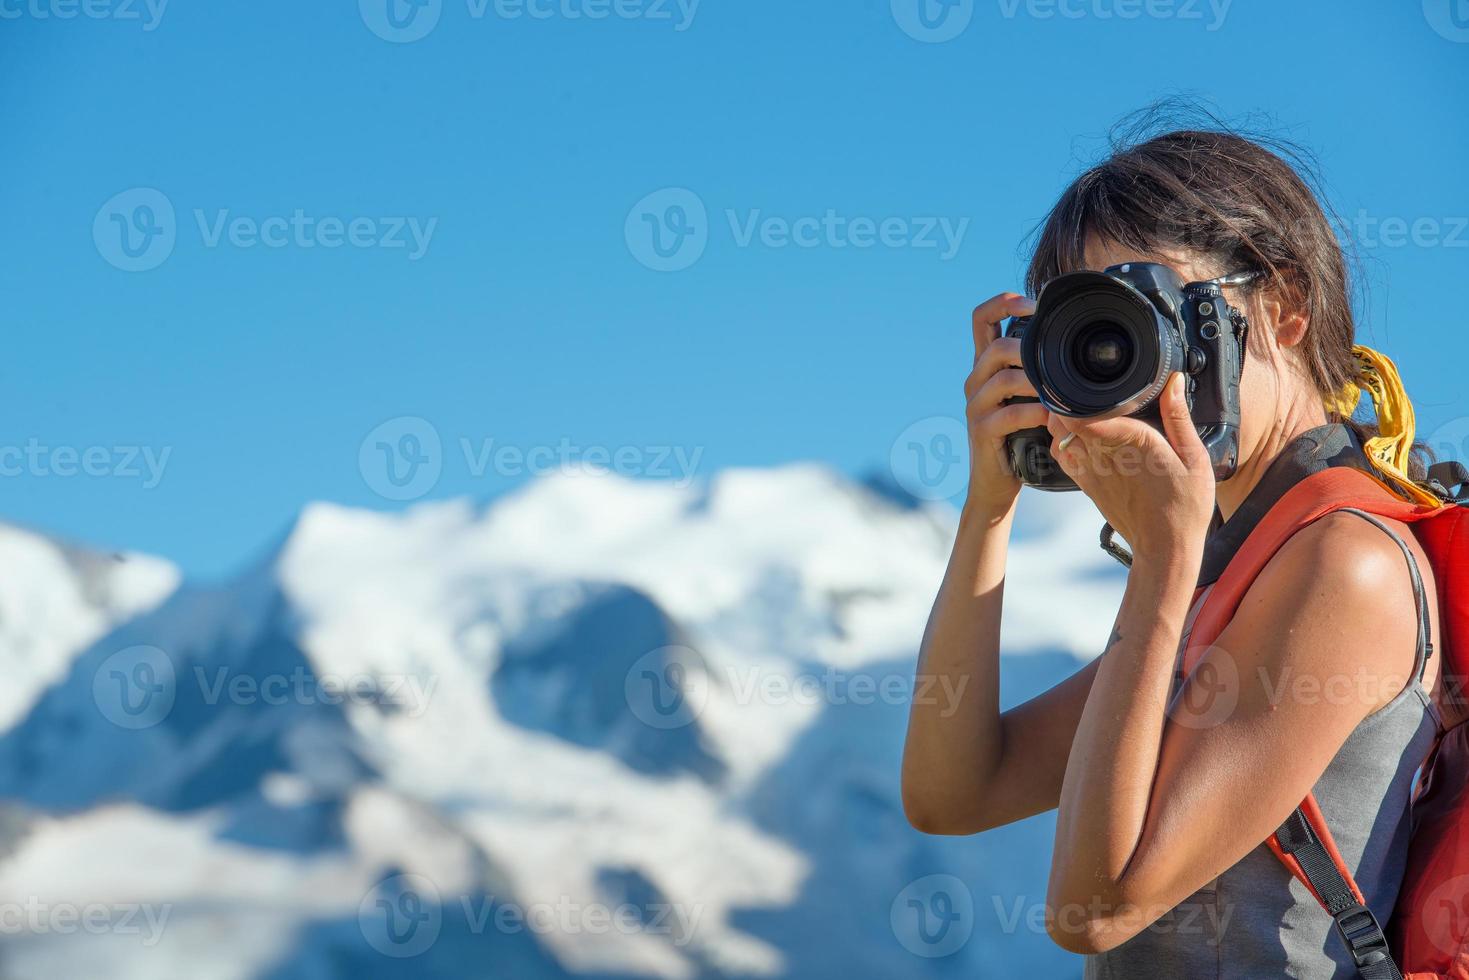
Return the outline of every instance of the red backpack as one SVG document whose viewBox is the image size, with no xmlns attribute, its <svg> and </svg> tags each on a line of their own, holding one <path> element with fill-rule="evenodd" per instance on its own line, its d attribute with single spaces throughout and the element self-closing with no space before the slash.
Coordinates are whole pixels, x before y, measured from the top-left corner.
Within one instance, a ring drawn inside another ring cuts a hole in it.
<svg viewBox="0 0 1469 980">
<path fill-rule="evenodd" d="M 1364 979 L 1380 980 L 1469 980 L 1469 721 L 1440 733 L 1422 768 L 1412 802 L 1412 835 L 1406 874 L 1390 924 L 1391 942 L 1369 908 L 1335 845 L 1314 797 L 1309 795 L 1267 844 L 1288 870 L 1308 888 L 1334 920 Z M 1293 533 L 1329 513 L 1348 509 L 1408 523 L 1429 559 L 1437 581 L 1440 621 L 1436 648 L 1424 625 L 1427 652 L 1442 655 L 1440 690 L 1459 697 L 1469 673 L 1469 506 L 1458 505 L 1449 491 L 1469 478 L 1462 464 L 1450 463 L 1435 465 L 1429 474 L 1446 500 L 1441 507 L 1410 503 L 1372 476 L 1357 469 L 1334 467 L 1312 474 L 1290 489 L 1253 530 L 1217 582 L 1198 596 L 1182 666 L 1189 672 L 1225 628 L 1255 578 Z"/>
</svg>

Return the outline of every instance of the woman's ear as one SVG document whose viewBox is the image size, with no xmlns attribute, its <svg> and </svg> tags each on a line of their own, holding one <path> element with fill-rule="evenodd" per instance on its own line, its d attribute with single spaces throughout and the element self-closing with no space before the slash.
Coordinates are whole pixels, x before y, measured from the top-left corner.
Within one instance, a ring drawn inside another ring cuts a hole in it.
<svg viewBox="0 0 1469 980">
<path fill-rule="evenodd" d="M 1304 341 L 1309 325 L 1309 315 L 1301 290 L 1292 282 L 1287 281 L 1281 288 L 1269 290 L 1262 298 L 1270 322 L 1274 324 L 1274 332 L 1277 343 L 1283 349 L 1295 348 Z"/>
</svg>

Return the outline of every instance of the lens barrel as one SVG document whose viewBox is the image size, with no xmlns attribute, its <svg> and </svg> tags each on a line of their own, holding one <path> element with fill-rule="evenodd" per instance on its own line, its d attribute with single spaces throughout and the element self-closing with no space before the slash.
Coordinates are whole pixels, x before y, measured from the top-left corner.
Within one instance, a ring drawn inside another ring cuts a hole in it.
<svg viewBox="0 0 1469 980">
<path fill-rule="evenodd" d="M 1048 408 L 1057 414 L 1085 418 L 1131 415 L 1156 400 L 1171 373 L 1184 369 L 1185 349 L 1178 328 L 1155 304 L 1128 282 L 1106 273 L 1086 271 L 1064 274 L 1049 282 L 1039 298 L 1036 311 L 1022 335 L 1022 362 L 1027 375 Z"/>
</svg>

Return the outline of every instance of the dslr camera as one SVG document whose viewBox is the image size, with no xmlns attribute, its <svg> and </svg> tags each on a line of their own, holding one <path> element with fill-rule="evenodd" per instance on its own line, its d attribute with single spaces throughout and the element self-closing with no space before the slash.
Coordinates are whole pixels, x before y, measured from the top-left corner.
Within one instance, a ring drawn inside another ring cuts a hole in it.
<svg viewBox="0 0 1469 980">
<path fill-rule="evenodd" d="M 1087 419 L 1134 416 L 1162 426 L 1157 400 L 1173 371 L 1185 374 L 1188 404 L 1218 481 L 1229 478 L 1237 467 L 1240 412 L 1239 387 L 1248 330 L 1247 317 L 1226 302 L 1221 287 L 1250 281 L 1251 273 L 1185 283 L 1174 269 L 1157 263 L 1127 263 L 1099 271 L 1079 271 L 1058 276 L 1043 287 L 1033 316 L 1011 319 L 1004 335 L 1021 339 L 1022 367 L 1045 407 L 1056 414 Z M 1043 427 L 1014 432 L 1006 441 L 1010 465 L 1024 484 L 1051 491 L 1076 490 L 1076 484 L 1063 473 L 1050 452 L 1051 434 Z"/>
</svg>

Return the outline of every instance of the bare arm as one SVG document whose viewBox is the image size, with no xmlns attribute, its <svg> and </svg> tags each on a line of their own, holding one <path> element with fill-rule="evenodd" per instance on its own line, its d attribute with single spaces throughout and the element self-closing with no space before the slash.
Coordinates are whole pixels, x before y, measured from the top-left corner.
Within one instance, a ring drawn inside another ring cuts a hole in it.
<svg viewBox="0 0 1469 980">
<path fill-rule="evenodd" d="M 1213 486 L 1208 460 L 1178 388 L 1171 385 L 1163 400 L 1164 421 L 1175 456 L 1169 461 L 1156 433 L 1131 420 L 1058 425 L 1082 436 L 1060 459 L 1133 546 L 1135 558 L 1113 642 L 1101 663 L 1074 737 L 1061 794 L 1048 902 L 1052 937 L 1075 952 L 1094 952 L 1118 946 L 1261 844 L 1303 799 L 1356 725 L 1408 683 L 1415 642 L 1413 600 L 1401 554 L 1382 533 L 1350 515 L 1333 515 L 1298 533 L 1270 562 L 1249 591 L 1234 618 L 1170 704 L 1176 651 L 1198 569 Z M 1124 483 L 1097 475 L 1096 461 L 1132 441 L 1166 463 Z"/>
<path fill-rule="evenodd" d="M 1004 458 L 1004 436 L 1021 428 L 1045 424 L 1048 415 L 1040 404 L 1004 405 L 1007 398 L 1035 395 L 1019 368 L 1018 342 L 998 337 L 1001 319 L 1030 311 L 1028 302 L 1014 294 L 1001 294 L 974 311 L 975 367 L 965 386 L 972 467 L 969 493 L 950 561 L 922 641 L 915 692 L 958 692 L 957 699 L 916 696 L 911 710 L 902 770 L 904 809 L 915 828 L 938 834 L 970 834 L 1056 807 L 1071 741 L 1097 668 L 1094 663 L 1033 700 L 1002 715 L 999 709 L 1000 622 L 1006 559 L 1019 485 Z"/>
</svg>

